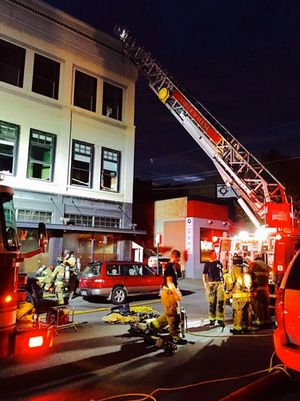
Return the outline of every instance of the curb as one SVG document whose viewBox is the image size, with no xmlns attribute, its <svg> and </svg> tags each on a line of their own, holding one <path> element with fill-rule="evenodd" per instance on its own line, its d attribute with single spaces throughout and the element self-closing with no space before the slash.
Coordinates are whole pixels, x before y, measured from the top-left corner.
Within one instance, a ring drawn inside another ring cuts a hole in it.
<svg viewBox="0 0 300 401">
<path fill-rule="evenodd" d="M 281 384 L 288 379 L 287 375 L 281 370 L 275 370 L 266 376 L 251 383 L 237 390 L 218 400 L 219 401 L 248 401 L 259 400 L 264 398 L 264 394 L 269 390 L 275 391 L 277 386 Z"/>
</svg>

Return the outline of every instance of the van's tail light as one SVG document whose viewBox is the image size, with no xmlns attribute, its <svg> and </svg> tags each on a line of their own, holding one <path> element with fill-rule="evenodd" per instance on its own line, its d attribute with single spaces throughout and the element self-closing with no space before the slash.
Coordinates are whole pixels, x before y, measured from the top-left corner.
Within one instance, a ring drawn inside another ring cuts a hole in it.
<svg viewBox="0 0 300 401">
<path fill-rule="evenodd" d="M 284 289 L 280 288 L 281 289 L 278 289 L 276 296 L 275 315 L 278 329 L 283 330 L 284 328 Z"/>
</svg>

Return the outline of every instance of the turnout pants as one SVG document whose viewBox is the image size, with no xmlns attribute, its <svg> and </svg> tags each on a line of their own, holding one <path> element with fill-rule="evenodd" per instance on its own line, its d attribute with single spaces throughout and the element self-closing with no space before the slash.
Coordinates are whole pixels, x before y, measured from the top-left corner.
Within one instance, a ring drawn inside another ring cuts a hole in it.
<svg viewBox="0 0 300 401">
<path fill-rule="evenodd" d="M 252 323 L 252 314 L 251 299 L 250 294 L 244 294 L 233 294 L 232 298 L 233 320 L 233 329 L 238 330 L 250 330 Z"/>
<path fill-rule="evenodd" d="M 257 291 L 253 293 L 252 304 L 254 312 L 255 318 L 255 323 L 259 326 L 266 324 L 270 324 L 271 321 L 269 309 L 269 294 L 268 290 L 257 290 Z"/>
<path fill-rule="evenodd" d="M 209 320 L 214 322 L 217 318 L 218 321 L 224 321 L 224 291 L 222 282 L 218 281 L 220 282 L 209 282 L 209 286 L 207 294 L 209 306 Z"/>
<path fill-rule="evenodd" d="M 179 337 L 179 327 L 180 317 L 177 310 L 178 306 L 177 302 L 174 295 L 172 291 L 166 287 L 163 287 L 161 298 L 162 303 L 164 307 L 165 312 L 152 322 L 152 324 L 156 329 L 160 330 L 168 325 L 170 334 L 174 337 Z"/>
</svg>

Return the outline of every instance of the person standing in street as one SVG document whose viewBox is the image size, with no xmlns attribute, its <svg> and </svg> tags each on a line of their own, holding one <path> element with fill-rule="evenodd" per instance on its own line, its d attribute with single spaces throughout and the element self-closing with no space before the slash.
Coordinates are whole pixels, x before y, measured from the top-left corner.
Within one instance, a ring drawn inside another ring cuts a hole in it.
<svg viewBox="0 0 300 401">
<path fill-rule="evenodd" d="M 252 329 L 252 317 L 251 294 L 251 277 L 249 271 L 249 266 L 244 261 L 242 257 L 238 255 L 234 255 L 233 260 L 233 264 L 229 272 L 224 274 L 224 280 L 231 289 L 233 316 L 233 328 L 229 331 L 234 335 L 247 333 Z"/>
<path fill-rule="evenodd" d="M 216 320 L 220 326 L 224 327 L 224 293 L 222 264 L 217 258 L 215 250 L 211 250 L 209 253 L 209 262 L 205 263 L 203 272 L 202 276 L 203 282 L 207 295 L 209 306 L 209 325 L 214 327 Z"/>
<path fill-rule="evenodd" d="M 77 295 L 76 291 L 78 287 L 79 283 L 77 275 L 78 274 L 77 267 L 77 260 L 75 256 L 74 251 L 65 250 L 64 255 L 64 263 L 67 268 L 68 266 L 69 272 L 69 281 L 70 299 L 75 298 Z"/>
<path fill-rule="evenodd" d="M 178 279 L 177 274 L 176 267 L 179 263 L 181 255 L 180 251 L 176 250 L 172 250 L 170 260 L 167 264 L 164 271 L 164 279 L 163 286 L 161 292 L 161 298 L 162 304 L 164 308 L 164 313 L 157 318 L 151 322 L 151 327 L 154 329 L 159 331 L 164 328 L 168 325 L 170 334 L 175 342 L 175 343 L 180 344 L 184 344 L 188 341 L 180 337 L 179 329 L 180 317 L 178 310 L 178 304 L 181 300 L 182 296 L 178 288 Z"/>
<path fill-rule="evenodd" d="M 64 305 L 64 296 L 65 276 L 65 265 L 62 257 L 58 258 L 57 258 L 56 262 L 57 264 L 52 274 L 52 279 L 54 284 L 56 296 L 58 301 L 58 305 Z"/>
<path fill-rule="evenodd" d="M 264 262 L 262 256 L 259 254 L 255 254 L 254 259 L 252 263 L 250 263 L 250 270 L 252 281 L 252 303 L 255 319 L 254 324 L 259 328 L 268 328 L 272 327 L 272 322 L 270 317 L 269 306 L 269 279 L 270 269 L 268 265 Z"/>
</svg>

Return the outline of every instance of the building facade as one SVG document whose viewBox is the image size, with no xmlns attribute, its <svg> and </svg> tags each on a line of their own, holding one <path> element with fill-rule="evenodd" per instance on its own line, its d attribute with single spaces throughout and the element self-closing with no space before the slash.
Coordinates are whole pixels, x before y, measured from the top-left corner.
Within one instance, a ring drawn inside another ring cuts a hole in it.
<svg viewBox="0 0 300 401">
<path fill-rule="evenodd" d="M 232 222 L 229 216 L 228 205 L 220 203 L 216 200 L 204 200 L 194 199 L 187 197 L 180 197 L 155 201 L 154 206 L 154 238 L 160 237 L 159 252 L 166 256 L 170 255 L 171 249 L 177 249 L 182 253 L 181 266 L 186 278 L 201 278 L 204 264 L 208 259 L 208 254 L 211 249 L 216 249 L 219 254 L 220 242 L 221 238 L 226 238 L 230 233 L 232 229 Z"/>
<path fill-rule="evenodd" d="M 132 218 L 134 153 L 135 128 L 134 118 L 135 82 L 137 78 L 137 70 L 122 54 L 119 41 L 56 9 L 39 0 L 1 0 L 0 17 L 0 169 L 5 175 L 5 184 L 15 188 L 15 205 L 17 212 L 17 221 L 24 250 L 34 234 L 38 221 L 46 222 L 49 238 L 49 253 L 42 262 L 51 263 L 66 248 L 71 248 L 81 257 L 83 265 L 92 260 L 131 259 L 131 235 L 136 232 Z"/>
</svg>

